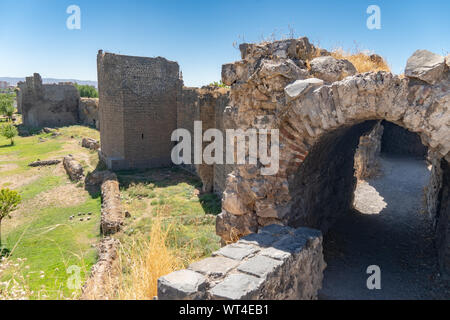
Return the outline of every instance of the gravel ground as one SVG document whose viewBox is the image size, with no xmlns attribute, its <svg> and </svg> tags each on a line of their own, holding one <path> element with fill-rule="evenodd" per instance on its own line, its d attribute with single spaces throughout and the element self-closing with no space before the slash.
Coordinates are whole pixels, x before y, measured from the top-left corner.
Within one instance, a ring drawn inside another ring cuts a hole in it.
<svg viewBox="0 0 450 320">
<path fill-rule="evenodd" d="M 430 173 L 424 161 L 407 158 L 382 156 L 380 176 L 365 182 L 360 180 L 355 195 L 355 211 L 341 218 L 324 238 L 324 255 L 328 266 L 325 271 L 323 287 L 319 294 L 319 299 L 450 299 L 450 282 L 442 279 L 439 273 L 431 223 L 427 215 L 422 212 L 423 190 L 429 179 Z M 378 265 L 381 269 L 381 290 L 368 290 L 366 284 L 369 275 L 365 272 L 369 265 Z"/>
</svg>

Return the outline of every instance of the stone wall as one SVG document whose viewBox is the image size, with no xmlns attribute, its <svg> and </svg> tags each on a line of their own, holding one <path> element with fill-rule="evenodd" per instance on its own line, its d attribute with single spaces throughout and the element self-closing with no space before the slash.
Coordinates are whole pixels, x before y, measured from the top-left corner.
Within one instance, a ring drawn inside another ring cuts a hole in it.
<svg viewBox="0 0 450 320">
<path fill-rule="evenodd" d="M 381 125 L 381 122 L 378 122 L 369 134 L 360 137 L 359 145 L 355 155 L 355 176 L 359 179 L 366 179 L 371 178 L 376 176 L 379 170 L 379 158 L 381 150 L 381 143 L 383 135 L 384 130 L 384 126 Z"/>
<path fill-rule="evenodd" d="M 428 152 L 426 147 L 422 143 L 418 135 L 394 124 L 384 121 L 383 120 L 384 133 L 382 139 L 381 152 L 396 155 L 403 155 L 416 157 L 425 159 Z"/>
<path fill-rule="evenodd" d="M 57 127 L 77 124 L 79 121 L 78 110 L 78 106 L 80 98 L 78 91 L 74 85 L 69 83 L 51 84 L 42 84 L 42 80 L 39 74 L 35 73 L 33 77 L 27 77 L 25 83 L 19 85 L 18 107 L 23 117 L 23 124 L 27 127 L 37 128 L 46 127 Z"/>
<path fill-rule="evenodd" d="M 305 300 L 317 299 L 317 295 L 322 285 L 323 271 L 326 265 L 323 259 L 322 248 L 322 237 L 320 231 L 304 228 L 295 229 L 273 225 L 263 228 L 258 234 L 250 235 L 231 245 L 225 247 L 214 253 L 212 257 L 191 264 L 187 270 L 180 270 L 158 279 L 158 299 L 163 300 L 194 300 L 201 299 L 224 300 L 296 300 L 300 299 Z"/>
<path fill-rule="evenodd" d="M 229 101 L 228 94 L 228 90 L 224 88 L 207 87 L 201 88 L 183 88 L 181 103 L 178 104 L 177 117 L 177 128 L 187 129 L 191 134 L 192 138 L 191 159 L 194 159 L 194 121 L 201 121 L 203 133 L 209 129 L 215 128 L 224 132 L 225 128 L 223 121 L 223 113 Z M 203 192 L 216 192 L 221 194 L 224 189 L 226 175 L 232 171 L 231 167 L 224 164 L 220 164 L 208 165 L 204 164 L 198 165 L 190 164 L 192 165 L 184 165 L 185 168 L 199 175 L 203 183 Z M 209 142 L 203 143 L 204 148 Z"/>
<path fill-rule="evenodd" d="M 99 106 L 100 112 L 99 116 L 101 125 L 101 150 L 100 155 L 109 168 L 113 170 L 126 169 L 135 169 L 168 166 L 172 165 L 171 156 L 171 151 L 174 144 L 171 140 L 171 134 L 177 127 L 177 105 L 181 98 L 182 84 L 178 64 L 160 57 L 156 58 L 132 57 L 100 52 L 98 56 L 98 76 L 100 101 Z"/>
<path fill-rule="evenodd" d="M 409 59 L 404 78 L 385 72 L 367 73 L 348 76 L 349 62 L 317 61 L 313 75 L 307 64 L 317 51 L 306 38 L 301 38 L 258 44 L 241 44 L 242 60 L 222 67 L 222 81 L 231 87 L 229 108 L 233 122 L 239 128 L 245 130 L 252 128 L 278 129 L 280 134 L 280 170 L 275 176 L 262 176 L 261 166 L 239 165 L 228 178 L 223 200 L 223 211 L 217 218 L 217 232 L 225 242 L 257 231 L 269 222 L 296 226 L 301 225 L 326 230 L 337 215 L 331 208 L 344 209 L 351 202 L 353 184 L 346 182 L 342 192 L 342 183 L 353 179 L 353 155 L 351 149 L 356 148 L 360 136 L 366 132 L 360 126 L 369 121 L 385 120 L 393 123 L 419 135 L 424 145 L 440 159 L 449 159 L 450 143 L 450 73 L 445 58 L 427 51 L 418 51 Z M 345 164 L 345 180 L 331 177 L 340 174 L 341 170 L 331 164 L 335 161 Z M 327 202 L 339 201 L 333 197 L 333 191 L 347 196 L 338 207 Z M 322 195 L 323 189 L 318 186 L 324 187 L 329 198 L 319 196 L 320 203 L 307 194 Z M 319 152 L 324 142 L 328 141 L 329 151 Z M 448 240 L 448 236 L 442 237 L 438 230 L 437 238 Z M 341 140 L 348 132 L 350 141 Z M 336 145 L 344 145 L 342 151 Z M 440 249 L 447 244 L 440 243 Z M 329 207 L 324 213 L 323 206 Z"/>
<path fill-rule="evenodd" d="M 99 102 L 99 98 L 87 98 L 81 97 L 80 100 L 78 110 L 80 123 L 84 125 L 93 127 L 100 130 L 99 113 L 98 108 Z"/>
</svg>

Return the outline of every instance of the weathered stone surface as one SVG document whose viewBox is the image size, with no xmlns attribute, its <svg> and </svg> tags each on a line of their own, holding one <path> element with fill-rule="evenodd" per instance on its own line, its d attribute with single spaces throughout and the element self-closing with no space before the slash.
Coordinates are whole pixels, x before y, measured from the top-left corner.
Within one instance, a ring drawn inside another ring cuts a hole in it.
<svg viewBox="0 0 450 320">
<path fill-rule="evenodd" d="M 164 277 L 175 278 L 177 281 L 167 281 L 163 284 L 158 282 L 159 287 L 164 290 L 163 299 L 196 299 L 200 297 L 206 299 L 226 299 L 230 300 L 249 299 L 317 299 L 317 293 L 320 288 L 325 266 L 322 253 L 322 237 L 320 231 L 306 228 L 296 229 L 280 226 L 270 226 L 262 229 L 260 233 L 245 238 L 252 243 L 243 245 L 244 239 L 237 244 L 224 247 L 219 252 L 227 254 L 231 253 L 233 260 L 221 257 L 208 258 L 189 266 L 206 276 L 205 293 L 201 288 L 196 295 L 190 292 L 179 295 L 179 288 L 196 287 L 197 281 L 192 281 L 192 275 L 188 274 L 185 279 L 177 273 Z M 276 245 L 280 238 L 290 245 Z M 258 241 L 262 239 L 271 239 L 272 245 Z M 246 248 L 251 250 L 241 251 Z M 196 275 L 194 279 L 200 277 Z"/>
<path fill-rule="evenodd" d="M 438 81 L 442 80 L 445 69 L 445 58 L 439 55 L 433 53 L 426 50 L 418 50 L 408 59 L 407 64 L 405 71 L 405 76 L 412 78 L 416 78 L 434 85 Z"/>
<path fill-rule="evenodd" d="M 93 150 L 97 150 L 100 148 L 100 144 L 97 140 L 90 138 L 83 138 L 82 141 L 82 147 L 87 148 Z"/>
<path fill-rule="evenodd" d="M 204 292 L 207 286 L 207 281 L 204 276 L 196 272 L 189 270 L 180 270 L 158 279 L 158 296 L 159 300 L 189 300 L 202 299 L 204 296 Z"/>
<path fill-rule="evenodd" d="M 250 275 L 242 274 L 233 274 L 230 275 L 217 285 L 211 289 L 210 293 L 212 299 L 239 300 L 244 300 L 255 299 L 258 291 L 262 282 L 262 280 Z"/>
<path fill-rule="evenodd" d="M 123 224 L 124 216 L 122 205 L 120 200 L 120 196 L 119 183 L 115 174 L 104 176 L 104 180 L 101 186 L 102 201 L 101 214 L 100 228 L 103 235 L 111 235 L 118 232 L 121 228 Z"/>
<path fill-rule="evenodd" d="M 78 106 L 80 98 L 78 91 L 74 85 L 70 83 L 50 84 L 43 84 L 41 76 L 36 73 L 31 77 L 27 77 L 25 83 L 19 84 L 20 96 L 18 105 L 22 114 L 24 126 L 36 128 L 45 127 L 57 127 L 77 124 L 79 120 L 78 117 Z"/>
<path fill-rule="evenodd" d="M 239 262 L 235 260 L 219 256 L 216 257 L 203 259 L 203 260 L 193 263 L 189 267 L 189 269 L 210 277 L 222 277 L 230 271 L 238 266 Z"/>
<path fill-rule="evenodd" d="M 329 61 L 336 69 L 330 68 L 335 76 L 328 78 L 326 73 L 322 80 L 330 83 L 320 84 L 309 90 L 310 80 L 288 79 L 285 75 L 296 74 L 289 68 L 291 59 L 302 71 L 309 59 L 300 57 L 300 46 L 300 40 L 287 40 L 279 42 L 255 44 L 244 44 L 240 47 L 243 60 L 227 66 L 228 70 L 234 70 L 230 94 L 230 106 L 227 110 L 227 119 L 238 129 L 278 129 L 280 134 L 280 167 L 277 174 L 270 176 L 262 176 L 260 168 L 252 171 L 241 165 L 237 166 L 227 181 L 224 201 L 226 210 L 217 219 L 216 227 L 217 233 L 227 243 L 270 224 L 282 224 L 294 227 L 305 226 L 317 228 L 325 232 L 340 216 L 351 208 L 355 182 L 353 160 L 361 136 L 368 134 L 379 120 L 391 122 L 419 135 L 422 143 L 440 159 L 450 159 L 450 96 L 449 71 L 443 58 L 420 53 L 409 62 L 407 77 L 403 78 L 386 72 L 373 72 L 351 75 L 356 71 L 349 63 L 324 56 L 311 63 L 312 72 L 321 70 L 318 66 Z M 410 77 L 432 81 L 434 86 L 414 80 Z M 381 57 L 373 56 L 371 61 L 380 62 Z M 317 49 L 313 48 L 314 55 L 309 56 L 317 56 Z M 239 74 L 236 69 L 247 71 Z"/>
<path fill-rule="evenodd" d="M 311 72 L 314 76 L 327 82 L 333 82 L 341 80 L 347 76 L 356 75 L 357 71 L 353 64 L 347 60 L 343 59 L 336 59 L 330 56 L 326 56 L 313 59 L 310 63 L 311 67 Z"/>
<path fill-rule="evenodd" d="M 107 170 L 103 171 L 94 171 L 90 173 L 86 176 L 85 183 L 86 185 L 93 186 L 97 186 L 101 185 L 104 181 L 108 180 L 117 180 L 117 178 L 116 174 L 115 174 L 110 171 Z"/>
<path fill-rule="evenodd" d="M 64 157 L 63 162 L 64 167 L 69 176 L 72 181 L 79 181 L 84 178 L 84 173 L 83 168 L 80 163 L 75 160 L 71 155 Z"/>
<path fill-rule="evenodd" d="M 213 253 L 213 256 L 223 256 L 232 259 L 237 260 L 241 260 L 251 255 L 253 255 L 259 250 L 253 246 L 247 245 L 236 244 L 232 244 L 227 246 L 220 249 L 220 250 Z"/>
<path fill-rule="evenodd" d="M 28 166 L 33 167 L 47 166 L 56 165 L 62 162 L 59 160 L 47 160 L 43 161 L 37 160 L 39 161 L 35 161 L 29 164 Z"/>
<path fill-rule="evenodd" d="M 93 127 L 100 130 L 99 113 L 98 107 L 99 105 L 99 98 L 89 98 L 81 97 L 80 99 L 78 108 L 79 120 L 81 124 Z"/>
<path fill-rule="evenodd" d="M 323 85 L 323 80 L 322 80 L 315 78 L 309 78 L 311 79 L 299 80 L 295 81 L 294 83 L 289 85 L 285 88 L 285 92 L 288 98 L 292 100 L 297 98 L 308 90 Z"/>
<path fill-rule="evenodd" d="M 379 157 L 381 149 L 381 142 L 383 134 L 384 128 L 381 124 L 381 122 L 378 122 L 369 134 L 361 136 L 358 148 L 355 154 L 355 176 L 359 179 L 365 179 L 375 177 L 378 172 L 379 168 Z"/>
<path fill-rule="evenodd" d="M 258 255 L 252 258 L 251 258 L 245 262 L 240 265 L 237 270 L 260 278 L 264 278 L 269 274 L 276 271 L 278 267 L 280 267 L 283 263 L 282 261 L 273 259 L 269 257 L 261 255 Z"/>
<path fill-rule="evenodd" d="M 99 113 L 101 144 L 100 156 L 110 170 L 139 169 L 168 166 L 172 165 L 171 153 L 173 145 L 171 138 L 172 133 L 177 127 L 177 105 L 181 98 L 182 83 L 178 64 L 160 57 L 155 58 L 135 57 L 106 53 L 100 51 L 97 57 L 99 92 Z"/>
<path fill-rule="evenodd" d="M 82 289 L 81 300 L 103 300 L 114 299 L 109 294 L 113 293 L 118 284 L 115 281 L 116 273 L 119 269 L 117 268 L 118 256 L 118 249 L 121 243 L 116 239 L 108 237 L 107 238 L 103 238 L 98 246 L 98 259 L 96 264 L 92 267 L 90 276 L 87 280 Z"/>
</svg>

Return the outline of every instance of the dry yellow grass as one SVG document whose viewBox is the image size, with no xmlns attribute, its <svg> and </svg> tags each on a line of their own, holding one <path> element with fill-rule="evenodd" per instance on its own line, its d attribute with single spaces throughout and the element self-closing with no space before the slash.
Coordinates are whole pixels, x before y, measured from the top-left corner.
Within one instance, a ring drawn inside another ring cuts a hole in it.
<svg viewBox="0 0 450 320">
<path fill-rule="evenodd" d="M 153 219 L 150 234 L 150 239 L 135 240 L 121 247 L 117 273 L 118 277 L 116 285 L 111 286 L 111 290 L 116 292 L 110 292 L 107 296 L 122 300 L 150 300 L 157 296 L 157 280 L 161 277 L 181 268 L 181 263 L 167 244 L 169 230 L 171 228 L 163 229 L 161 218 L 158 216 Z"/>
<path fill-rule="evenodd" d="M 341 48 L 337 48 L 330 52 L 331 56 L 337 59 L 345 59 L 351 62 L 356 68 L 358 73 L 373 72 L 384 71 L 389 72 L 391 71 L 389 66 L 385 59 L 381 56 L 364 52 L 357 48 L 355 48 L 352 53 Z M 311 60 L 321 56 L 321 49 L 317 47 L 311 59 Z M 308 69 L 310 69 L 310 61 L 307 61 L 306 64 Z"/>
<path fill-rule="evenodd" d="M 358 72 L 358 73 L 373 72 L 383 71 L 390 72 L 390 69 L 385 59 L 377 55 L 370 55 L 363 52 L 359 52 L 351 53 L 347 52 L 340 48 L 332 51 L 331 54 L 334 58 L 339 59 L 345 59 L 349 61 L 354 65 Z"/>
</svg>

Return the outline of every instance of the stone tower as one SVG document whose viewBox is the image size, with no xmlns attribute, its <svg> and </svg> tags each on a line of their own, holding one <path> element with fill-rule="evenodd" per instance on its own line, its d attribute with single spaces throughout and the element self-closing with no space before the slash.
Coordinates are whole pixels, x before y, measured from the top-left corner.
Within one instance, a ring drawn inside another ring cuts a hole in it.
<svg viewBox="0 0 450 320">
<path fill-rule="evenodd" d="M 135 57 L 104 53 L 100 50 L 97 57 L 100 106 L 99 118 L 101 125 L 101 145 L 100 156 L 111 170 L 142 169 L 172 165 L 171 152 L 174 144 L 171 140 L 171 134 L 177 127 L 177 105 L 180 100 L 182 89 L 182 82 L 178 63 L 159 57 L 155 58 Z"/>
</svg>

